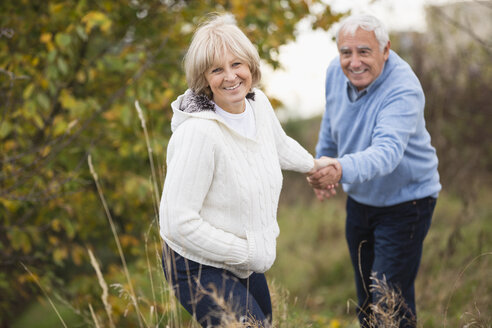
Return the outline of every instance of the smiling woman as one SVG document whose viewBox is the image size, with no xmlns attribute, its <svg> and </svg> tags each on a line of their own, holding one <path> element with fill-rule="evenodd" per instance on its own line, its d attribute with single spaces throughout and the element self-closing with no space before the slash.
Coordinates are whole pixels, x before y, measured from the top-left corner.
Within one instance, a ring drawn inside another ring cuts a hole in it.
<svg viewBox="0 0 492 328">
<path fill-rule="evenodd" d="M 167 171 L 160 207 L 160 232 L 165 244 L 163 262 L 166 277 L 184 308 L 194 316 L 202 326 L 233 326 L 243 322 L 255 327 L 270 327 L 272 320 L 272 307 L 267 282 L 264 274 L 272 265 L 276 256 L 276 239 L 279 233 L 276 217 L 282 182 L 282 169 L 306 173 L 331 163 L 325 159 L 316 160 L 297 142 L 285 134 L 267 97 L 256 87 L 261 77 L 258 53 L 253 45 L 234 23 L 230 16 L 216 16 L 197 29 L 185 58 L 185 68 L 189 89 L 172 103 L 173 115 L 171 126 L 173 132 L 167 148 Z"/>
<path fill-rule="evenodd" d="M 243 113 L 245 109 L 245 97 L 250 92 L 252 84 L 252 76 L 248 64 L 235 56 L 231 52 L 227 51 L 218 62 L 205 72 L 205 76 L 213 95 L 213 101 L 221 108 L 226 111 L 235 114 Z"/>
<path fill-rule="evenodd" d="M 241 93 L 243 98 L 237 97 L 235 101 L 242 102 L 244 111 L 244 96 L 257 86 L 261 78 L 260 59 L 257 50 L 251 42 L 236 25 L 233 16 L 225 16 L 220 19 L 212 20 L 196 31 L 184 60 L 187 83 L 191 90 L 197 94 L 204 94 L 210 99 L 222 101 L 220 94 L 215 92 L 224 92 L 227 87 L 241 86 L 241 90 L 237 90 L 237 93 L 231 92 L 231 94 L 237 95 Z M 236 102 L 234 109 L 241 107 Z M 234 110 L 227 108 L 221 108 L 225 110 Z M 231 105 L 226 103 L 222 105 Z"/>
</svg>

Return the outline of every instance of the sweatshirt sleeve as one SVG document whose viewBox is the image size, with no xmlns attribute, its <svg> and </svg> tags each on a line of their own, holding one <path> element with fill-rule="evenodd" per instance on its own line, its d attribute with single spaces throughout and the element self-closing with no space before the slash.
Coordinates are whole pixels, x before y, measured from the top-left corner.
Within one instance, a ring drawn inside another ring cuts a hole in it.
<svg viewBox="0 0 492 328">
<path fill-rule="evenodd" d="M 174 132 L 168 145 L 167 160 L 167 172 L 160 207 L 160 228 L 162 238 L 179 253 L 181 249 L 214 262 L 225 263 L 230 265 L 239 264 L 247 260 L 248 254 L 248 244 L 246 239 L 216 228 L 204 220 L 199 214 L 212 181 L 214 173 L 214 144 L 212 138 L 208 137 L 206 132 L 196 124 L 185 122 Z"/>
<path fill-rule="evenodd" d="M 314 166 L 314 159 L 312 155 L 295 140 L 287 135 L 283 129 L 270 103 L 265 95 L 261 94 L 265 102 L 264 106 L 268 116 L 268 118 L 272 126 L 274 136 L 278 154 L 280 165 L 283 170 L 290 170 L 305 173 L 309 172 Z"/>
</svg>

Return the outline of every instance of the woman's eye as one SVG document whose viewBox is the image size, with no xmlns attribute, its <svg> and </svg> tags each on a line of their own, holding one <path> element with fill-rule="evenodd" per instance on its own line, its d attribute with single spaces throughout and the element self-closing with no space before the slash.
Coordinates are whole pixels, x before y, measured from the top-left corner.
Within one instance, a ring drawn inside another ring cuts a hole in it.
<svg viewBox="0 0 492 328">
<path fill-rule="evenodd" d="M 242 64 L 240 62 L 236 62 L 235 63 L 234 62 L 232 66 L 234 67 L 236 67 Z"/>
<path fill-rule="evenodd" d="M 210 72 L 215 73 L 219 73 L 221 70 L 221 68 L 215 68 Z"/>
</svg>

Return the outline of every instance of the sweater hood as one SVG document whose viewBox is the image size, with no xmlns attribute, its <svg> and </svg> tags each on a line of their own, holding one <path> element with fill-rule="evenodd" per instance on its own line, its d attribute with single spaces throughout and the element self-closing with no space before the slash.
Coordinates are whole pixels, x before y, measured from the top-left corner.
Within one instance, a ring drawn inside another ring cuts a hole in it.
<svg viewBox="0 0 492 328">
<path fill-rule="evenodd" d="M 185 93 L 179 96 L 171 105 L 173 112 L 173 116 L 171 122 L 171 129 L 173 133 L 178 126 L 188 119 L 194 117 L 198 118 L 222 121 L 222 120 L 215 112 L 215 103 L 205 95 L 201 94 L 197 94 L 190 89 L 187 89 Z M 254 100 L 255 96 L 254 90 L 246 95 L 247 100 L 248 99 Z"/>
</svg>

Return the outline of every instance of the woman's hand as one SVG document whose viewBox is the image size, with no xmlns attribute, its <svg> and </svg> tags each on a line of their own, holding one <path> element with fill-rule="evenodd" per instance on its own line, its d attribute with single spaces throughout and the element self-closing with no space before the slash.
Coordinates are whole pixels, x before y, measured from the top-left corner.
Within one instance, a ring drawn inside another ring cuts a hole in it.
<svg viewBox="0 0 492 328">
<path fill-rule="evenodd" d="M 337 187 L 342 175 L 342 169 L 341 165 L 338 160 L 330 157 L 323 156 L 323 157 L 314 160 L 315 164 L 312 170 L 308 174 L 307 180 L 314 189 L 316 195 L 319 200 L 327 199 L 336 194 L 335 188 Z"/>
</svg>

